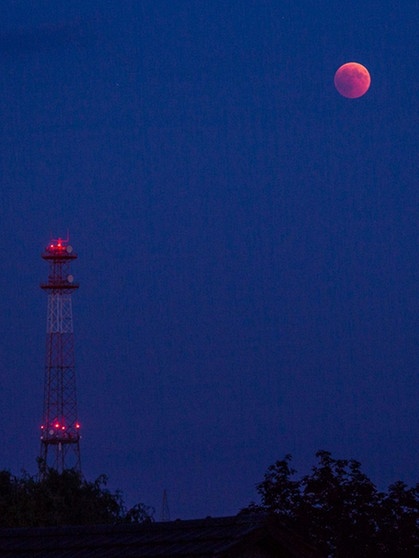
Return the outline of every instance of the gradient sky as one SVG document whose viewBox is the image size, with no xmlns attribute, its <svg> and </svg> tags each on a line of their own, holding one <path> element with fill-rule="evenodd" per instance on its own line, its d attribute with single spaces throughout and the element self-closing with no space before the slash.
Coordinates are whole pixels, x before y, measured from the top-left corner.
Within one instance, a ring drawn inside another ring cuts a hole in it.
<svg viewBox="0 0 419 558">
<path fill-rule="evenodd" d="M 256 497 L 255 486 L 271 463 L 290 452 L 300 473 L 309 472 L 317 449 L 329 449 L 336 458 L 356 458 L 380 489 L 399 478 L 412 485 L 419 480 L 418 423 L 418 146 L 419 6 L 417 2 L 323 2 L 264 0 L 2 1 L 0 22 L 0 164 L 1 314 L 0 468 L 35 473 L 42 411 L 46 310 L 46 297 L 38 285 L 47 278 L 48 265 L 39 257 L 50 238 L 68 234 L 79 257 L 72 269 L 80 288 L 73 298 L 83 473 L 91 480 L 106 472 L 111 490 L 121 489 L 128 505 L 141 501 L 154 507 L 159 520 L 163 490 L 167 489 L 171 519 L 234 514 Z M 365 96 L 351 101 L 339 95 L 332 84 L 336 68 L 352 60 L 368 67 L 373 83 Z"/>
</svg>

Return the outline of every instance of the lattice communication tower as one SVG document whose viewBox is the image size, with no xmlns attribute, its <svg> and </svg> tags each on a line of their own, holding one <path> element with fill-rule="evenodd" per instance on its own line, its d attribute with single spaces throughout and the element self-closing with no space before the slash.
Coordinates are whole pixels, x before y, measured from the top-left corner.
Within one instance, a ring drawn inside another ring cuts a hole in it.
<svg viewBox="0 0 419 558">
<path fill-rule="evenodd" d="M 70 265 L 77 257 L 67 240 L 59 239 L 51 241 L 41 256 L 49 265 L 48 281 L 40 286 L 48 294 L 47 315 L 47 325 L 43 419 L 41 427 L 40 472 L 44 472 L 51 467 L 61 473 L 67 469 L 74 469 L 81 473 L 80 448 L 80 426 L 77 415 L 77 407 L 72 306 L 72 294 L 78 287 L 70 271 Z"/>
</svg>

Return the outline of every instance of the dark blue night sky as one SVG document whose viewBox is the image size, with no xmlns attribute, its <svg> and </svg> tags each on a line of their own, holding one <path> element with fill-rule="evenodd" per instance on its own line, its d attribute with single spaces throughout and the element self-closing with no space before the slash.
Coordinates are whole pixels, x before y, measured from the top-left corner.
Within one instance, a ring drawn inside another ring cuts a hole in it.
<svg viewBox="0 0 419 558">
<path fill-rule="evenodd" d="M 359 459 L 364 470 L 381 489 L 399 478 L 411 485 L 419 480 L 418 425 L 418 189 L 419 7 L 417 2 L 322 2 L 265 0 L 21 1 L 3 0 L 0 21 L 0 159 L 1 317 L 0 468 L 35 473 L 43 398 L 46 298 L 39 288 L 49 269 L 39 256 L 51 237 L 68 235 L 79 256 L 72 269 L 80 288 L 73 299 L 83 471 L 89 481 L 106 472 L 111 490 L 120 488 L 129 506 L 139 501 L 155 507 L 159 519 L 163 489 L 167 490 L 172 519 L 234 514 L 256 497 L 255 486 L 271 463 L 290 452 L 300 473 L 309 472 L 317 449 L 328 449 L 335 457 Z M 352 100 L 339 96 L 332 81 L 337 67 L 352 60 L 368 67 L 373 83 L 364 97 Z"/>
</svg>

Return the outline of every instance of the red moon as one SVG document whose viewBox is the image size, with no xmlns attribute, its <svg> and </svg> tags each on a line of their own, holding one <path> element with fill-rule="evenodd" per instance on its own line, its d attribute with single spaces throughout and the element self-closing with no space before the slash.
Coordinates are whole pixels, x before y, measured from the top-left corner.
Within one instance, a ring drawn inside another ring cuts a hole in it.
<svg viewBox="0 0 419 558">
<path fill-rule="evenodd" d="M 334 76 L 334 83 L 337 90 L 342 96 L 349 98 L 357 98 L 362 96 L 366 93 L 370 86 L 371 80 L 368 70 L 361 64 L 354 62 L 349 62 L 339 67 Z"/>
</svg>

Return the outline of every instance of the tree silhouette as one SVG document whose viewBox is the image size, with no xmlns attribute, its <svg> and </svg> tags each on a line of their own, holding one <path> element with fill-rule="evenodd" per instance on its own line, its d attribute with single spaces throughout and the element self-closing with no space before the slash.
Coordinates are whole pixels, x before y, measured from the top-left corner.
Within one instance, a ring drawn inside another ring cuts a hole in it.
<svg viewBox="0 0 419 558">
<path fill-rule="evenodd" d="M 142 504 L 138 504 L 130 510 L 126 510 L 120 492 L 112 493 L 106 488 L 107 480 L 106 475 L 102 475 L 92 482 L 83 479 L 80 473 L 72 469 L 66 470 L 60 473 L 53 469 L 48 469 L 42 476 L 41 481 L 25 474 L 17 478 L 7 471 L 0 471 L 0 527 L 50 526 L 67 525 L 109 524 L 124 522 L 139 523 L 146 521 L 152 521 L 152 509 Z"/>
<path fill-rule="evenodd" d="M 291 458 L 289 454 L 268 468 L 263 481 L 256 486 L 261 499 L 261 505 L 252 504 L 248 510 L 262 509 L 279 515 L 295 529 L 302 533 L 317 546 L 324 556 L 342 558 L 357 556 L 366 558 L 380 556 L 405 557 L 414 556 L 419 544 L 419 484 L 409 489 L 403 482 L 397 482 L 390 486 L 387 493 L 378 491 L 370 479 L 362 472 L 360 463 L 352 459 L 334 459 L 328 451 L 320 451 L 316 453 L 318 463 L 312 468 L 311 473 L 299 479 L 295 479 L 296 471 L 290 466 Z"/>
</svg>

